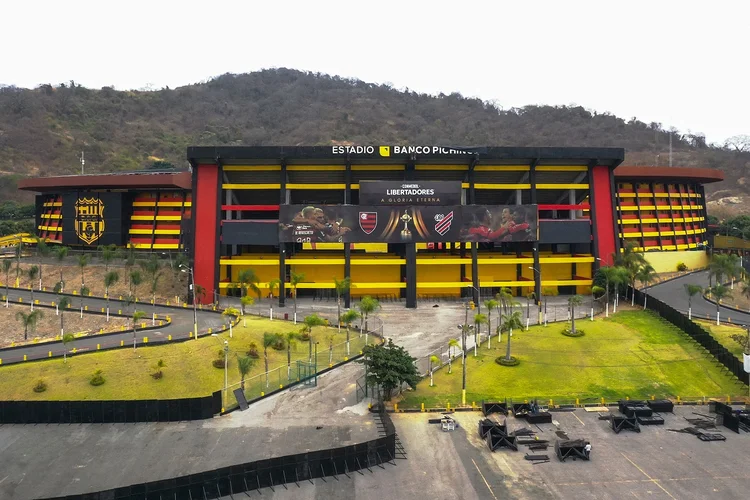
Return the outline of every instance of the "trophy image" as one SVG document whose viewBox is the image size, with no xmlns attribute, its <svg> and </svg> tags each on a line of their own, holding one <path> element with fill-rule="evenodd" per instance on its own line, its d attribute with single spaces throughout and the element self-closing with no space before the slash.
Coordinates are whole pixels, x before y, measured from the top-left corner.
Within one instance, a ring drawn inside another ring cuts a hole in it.
<svg viewBox="0 0 750 500">
<path fill-rule="evenodd" d="M 408 209 L 405 209 L 404 214 L 400 218 L 404 223 L 404 227 L 400 234 L 401 236 L 401 240 L 406 242 L 407 241 L 411 241 L 412 235 L 411 231 L 408 228 L 408 223 L 414 218 L 408 214 Z"/>
</svg>

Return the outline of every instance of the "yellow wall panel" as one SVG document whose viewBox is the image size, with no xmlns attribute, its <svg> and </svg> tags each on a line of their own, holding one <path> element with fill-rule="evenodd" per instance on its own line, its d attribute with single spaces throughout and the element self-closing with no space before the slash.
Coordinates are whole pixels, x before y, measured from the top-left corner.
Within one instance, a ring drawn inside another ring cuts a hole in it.
<svg viewBox="0 0 750 500">
<path fill-rule="evenodd" d="M 434 282 L 460 283 L 460 264 L 440 265 L 427 265 L 418 263 L 417 268 L 417 287 L 419 292 L 420 284 Z M 449 295 L 460 296 L 460 287 L 457 286 L 453 287 L 430 287 L 428 291 L 424 291 L 424 293 L 435 294 L 445 294 Z"/>
<path fill-rule="evenodd" d="M 351 272 L 352 284 L 351 295 L 357 297 L 365 295 L 375 295 L 392 294 L 399 295 L 399 288 L 385 288 L 371 289 L 358 287 L 356 283 L 388 283 L 386 282 L 400 283 L 400 265 L 384 265 L 382 266 L 351 266 Z"/>
<path fill-rule="evenodd" d="M 657 273 L 676 272 L 677 262 L 683 262 L 690 270 L 703 268 L 707 266 L 709 261 L 708 254 L 704 251 L 679 251 L 657 252 L 650 251 L 643 254 L 646 259 L 654 268 Z"/>
</svg>

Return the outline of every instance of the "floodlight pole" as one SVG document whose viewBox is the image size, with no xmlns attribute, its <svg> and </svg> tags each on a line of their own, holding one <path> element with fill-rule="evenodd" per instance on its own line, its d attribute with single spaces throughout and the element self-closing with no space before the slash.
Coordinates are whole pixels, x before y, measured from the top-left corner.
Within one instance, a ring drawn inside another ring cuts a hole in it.
<svg viewBox="0 0 750 500">
<path fill-rule="evenodd" d="M 228 350 L 229 352 L 228 340 L 224 340 L 224 397 L 225 405 L 227 400 L 228 378 Z"/>
<path fill-rule="evenodd" d="M 197 318 L 196 291 L 194 273 L 194 268 L 182 265 L 181 266 L 181 272 L 189 272 L 191 280 L 191 287 L 193 307 L 194 317 L 193 333 L 196 341 L 198 338 L 198 325 Z"/>
</svg>

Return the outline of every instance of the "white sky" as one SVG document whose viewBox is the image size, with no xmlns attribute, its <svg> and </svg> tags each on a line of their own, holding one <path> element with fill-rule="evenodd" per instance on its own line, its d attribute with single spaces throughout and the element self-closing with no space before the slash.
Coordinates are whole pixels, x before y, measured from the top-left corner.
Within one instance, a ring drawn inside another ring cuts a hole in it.
<svg viewBox="0 0 750 500">
<path fill-rule="evenodd" d="M 0 7 L 0 83 L 27 87 L 73 80 L 91 89 L 111 85 L 118 89 L 175 86 L 198 82 L 226 72 L 243 73 L 271 67 L 284 67 L 328 73 L 435 94 L 457 91 L 466 96 L 495 100 L 505 108 L 530 104 L 575 104 L 628 119 L 634 115 L 644 122 L 656 121 L 681 131 L 704 132 L 709 142 L 721 142 L 731 135 L 750 134 L 750 115 L 748 49 L 750 45 L 750 2 L 744 1 L 547 1 L 370 1 L 219 1 L 48 1 L 26 2 L 5 0 Z"/>
</svg>

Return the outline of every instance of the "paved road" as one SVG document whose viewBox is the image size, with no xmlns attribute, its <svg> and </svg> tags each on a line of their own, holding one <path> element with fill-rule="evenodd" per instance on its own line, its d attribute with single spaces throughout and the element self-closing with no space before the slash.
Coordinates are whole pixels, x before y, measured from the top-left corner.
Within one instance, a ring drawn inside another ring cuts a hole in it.
<svg viewBox="0 0 750 500">
<path fill-rule="evenodd" d="M 648 290 L 648 294 L 662 301 L 687 315 L 688 309 L 688 297 L 684 289 L 685 284 L 696 284 L 705 288 L 708 284 L 708 272 L 704 271 L 686 275 L 677 279 L 653 286 Z M 706 300 L 700 295 L 695 295 L 692 300 L 692 309 L 693 317 L 708 318 L 715 321 L 716 317 L 716 305 Z M 737 311 L 720 306 L 720 318 L 724 319 L 731 318 L 732 323 L 750 324 L 750 314 Z"/>
<path fill-rule="evenodd" d="M 148 326 L 152 325 L 151 315 L 154 310 L 159 317 L 163 318 L 169 315 L 172 322 L 156 330 L 138 331 L 136 341 L 141 345 L 145 336 L 151 341 L 166 340 L 170 334 L 174 340 L 187 338 L 193 329 L 193 308 L 179 308 L 145 304 L 140 304 L 138 309 L 143 308 L 147 315 L 143 320 Z M 28 359 L 48 358 L 51 351 L 53 356 L 61 356 L 66 348 L 60 341 L 55 343 L 32 344 L 22 348 L 9 349 L 0 349 L 0 358 L 3 364 L 23 361 L 25 354 Z M 133 332 L 125 332 L 121 334 L 101 335 L 94 335 L 77 339 L 68 346 L 69 351 L 75 348 L 77 352 L 97 349 L 97 343 L 103 348 L 118 346 L 124 341 L 124 345 L 133 345 Z M 207 334 L 209 328 L 214 330 L 226 323 L 226 318 L 213 311 L 197 310 L 199 335 Z M 9 301 L 17 303 L 20 297 L 24 303 L 29 304 L 31 297 L 29 290 L 9 289 Z M 89 310 L 101 311 L 102 308 L 106 308 L 106 299 L 88 297 L 83 300 L 84 306 L 88 306 Z M 34 298 L 44 305 L 58 300 L 58 296 L 52 293 L 34 291 Z M 125 314 L 132 314 L 132 305 L 129 312 L 125 312 L 125 303 L 110 299 L 110 312 L 116 312 L 121 308 Z M 79 314 L 80 297 L 72 297 L 72 306 L 65 315 Z"/>
</svg>

